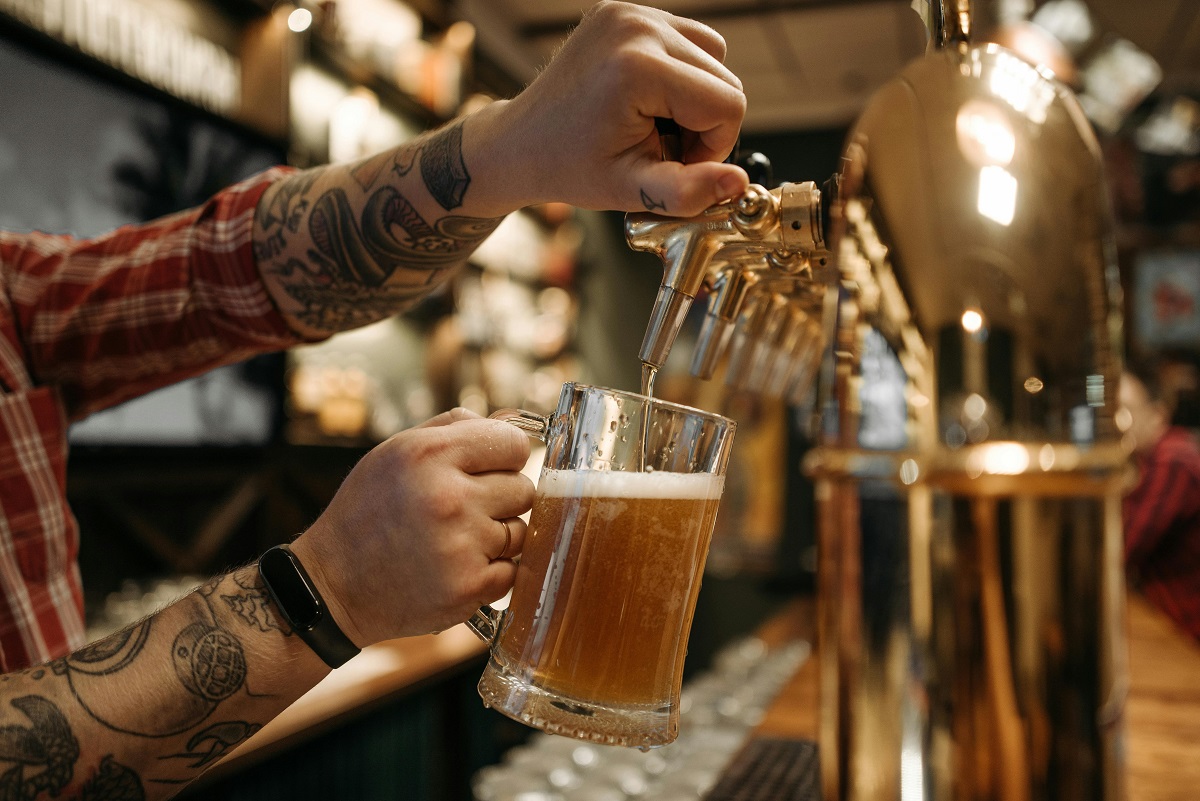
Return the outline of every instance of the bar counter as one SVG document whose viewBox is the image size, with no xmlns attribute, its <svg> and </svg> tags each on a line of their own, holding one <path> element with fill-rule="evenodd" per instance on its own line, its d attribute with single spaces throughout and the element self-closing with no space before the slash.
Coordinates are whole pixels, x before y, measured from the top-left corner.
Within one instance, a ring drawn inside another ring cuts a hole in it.
<svg viewBox="0 0 1200 801">
<path fill-rule="evenodd" d="M 1130 643 L 1130 689 L 1126 709 L 1127 776 L 1130 801 L 1193 801 L 1200 796 L 1200 645 L 1175 627 L 1173 623 L 1141 597 L 1131 592 L 1127 597 Z M 752 737 L 816 740 L 818 715 L 817 658 L 808 658 L 770 707 Z M 807 601 L 791 605 L 762 632 L 769 643 L 788 637 L 814 639 L 813 604 Z"/>
<path fill-rule="evenodd" d="M 391 640 L 367 647 L 352 660 L 333 672 L 203 775 L 185 791 L 184 798 L 209 798 L 213 787 L 228 781 L 238 781 L 248 772 L 264 764 L 268 772 L 276 770 L 280 760 L 295 759 L 292 755 L 323 737 L 341 737 L 343 732 L 353 731 L 369 715 L 401 699 L 417 697 L 422 691 L 432 690 L 451 676 L 468 672 L 473 680 L 482 669 L 485 646 L 463 623 L 441 633 Z M 322 797 L 319 788 L 314 788 L 310 797 Z"/>
<path fill-rule="evenodd" d="M 1126 709 L 1127 767 L 1130 801 L 1193 801 L 1200 786 L 1200 646 L 1138 595 L 1128 595 L 1131 688 Z M 199 789 L 215 780 L 234 774 L 347 721 L 390 698 L 410 693 L 450 672 L 481 664 L 484 646 L 464 625 L 439 634 L 393 641 L 370 647 L 340 670 L 334 672 L 201 779 Z M 818 714 L 817 659 L 810 656 L 783 687 L 746 740 L 816 740 Z M 789 601 L 754 632 L 770 649 L 800 640 L 815 641 L 815 603 L 807 597 Z M 745 764 L 739 765 L 739 753 L 726 766 L 722 778 L 741 771 L 740 780 L 745 778 Z"/>
</svg>

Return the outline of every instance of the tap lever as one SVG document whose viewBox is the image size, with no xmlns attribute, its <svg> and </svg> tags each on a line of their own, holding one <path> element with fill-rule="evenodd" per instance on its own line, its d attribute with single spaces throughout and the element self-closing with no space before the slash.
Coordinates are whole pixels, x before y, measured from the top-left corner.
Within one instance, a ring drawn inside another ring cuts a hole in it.
<svg viewBox="0 0 1200 801">
<path fill-rule="evenodd" d="M 772 165 L 768 157 L 760 152 L 753 152 L 744 157 L 736 159 L 736 163 L 745 170 L 752 184 L 758 184 L 769 189 L 774 188 Z"/>
<path fill-rule="evenodd" d="M 681 128 L 673 118 L 655 117 L 655 125 L 660 141 L 663 161 L 683 162 L 682 146 Z"/>
</svg>

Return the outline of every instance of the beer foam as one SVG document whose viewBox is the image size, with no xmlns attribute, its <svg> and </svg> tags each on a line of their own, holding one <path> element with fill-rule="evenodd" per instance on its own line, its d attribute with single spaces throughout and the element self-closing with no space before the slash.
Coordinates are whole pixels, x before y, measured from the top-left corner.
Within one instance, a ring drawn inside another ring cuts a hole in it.
<svg viewBox="0 0 1200 801">
<path fill-rule="evenodd" d="M 627 472 L 600 470 L 560 470 L 548 469 L 542 471 L 538 487 L 539 494 L 552 497 L 568 497 L 585 495 L 616 498 L 689 499 L 716 499 L 720 497 L 725 477 L 706 473 L 641 472 Z"/>
</svg>

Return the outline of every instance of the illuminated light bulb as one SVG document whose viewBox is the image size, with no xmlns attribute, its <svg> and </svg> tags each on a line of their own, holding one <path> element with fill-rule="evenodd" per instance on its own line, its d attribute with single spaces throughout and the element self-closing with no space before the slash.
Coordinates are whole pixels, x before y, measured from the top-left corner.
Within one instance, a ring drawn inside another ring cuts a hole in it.
<svg viewBox="0 0 1200 801">
<path fill-rule="evenodd" d="M 291 31 L 298 33 L 305 31 L 311 26 L 313 19 L 313 15 L 308 9 L 302 8 L 297 8 L 288 15 L 288 26 Z"/>
<path fill-rule="evenodd" d="M 964 413 L 969 420 L 978 420 L 982 419 L 987 410 L 987 402 L 982 396 L 976 393 L 973 393 L 965 399 L 963 407 Z"/>
<path fill-rule="evenodd" d="M 1047 443 L 1040 449 L 1038 459 L 1040 468 L 1045 471 L 1049 471 L 1054 465 L 1056 461 L 1056 457 L 1055 448 L 1051 445 Z"/>
<path fill-rule="evenodd" d="M 1029 454 L 1025 447 L 1017 443 L 1003 443 L 989 446 L 983 452 L 982 463 L 983 471 L 995 475 L 1018 475 L 1024 472 L 1029 466 Z"/>
</svg>

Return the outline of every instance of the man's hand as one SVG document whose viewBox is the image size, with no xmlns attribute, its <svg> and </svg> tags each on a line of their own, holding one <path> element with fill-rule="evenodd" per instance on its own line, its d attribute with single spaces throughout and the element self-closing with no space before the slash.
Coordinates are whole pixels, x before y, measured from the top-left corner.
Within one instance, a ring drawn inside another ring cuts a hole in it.
<svg viewBox="0 0 1200 801">
<path fill-rule="evenodd" d="M 547 69 L 516 99 L 498 102 L 399 147 L 353 163 L 333 165 L 292 175 L 268 187 L 257 207 L 254 228 L 255 255 L 267 289 L 295 332 L 315 339 L 381 319 L 411 307 L 453 275 L 505 215 L 530 204 L 557 201 L 585 208 L 627 211 L 646 210 L 687 217 L 744 192 L 749 180 L 742 168 L 721 162 L 734 148 L 746 105 L 740 82 L 722 63 L 726 47 L 719 34 L 702 24 L 650 8 L 606 0 L 592 7 Z M 681 161 L 665 161 L 655 119 L 671 120 L 681 128 Z"/>
<path fill-rule="evenodd" d="M 531 507 L 534 493 L 532 482 L 519 473 L 531 450 L 526 435 L 509 424 L 480 417 L 458 408 L 396 435 L 372 450 L 355 466 L 324 513 L 292 547 L 330 605 L 334 618 L 356 644 L 363 646 L 385 639 L 442 630 L 465 620 L 480 604 L 495 601 L 510 589 L 516 576 L 512 557 L 521 552 L 526 524 L 516 517 Z"/>
<path fill-rule="evenodd" d="M 735 146 L 746 104 L 740 80 L 724 66 L 725 42 L 715 31 L 697 22 L 643 6 L 608 1 L 598 3 L 588 12 L 551 63 L 527 89 L 514 100 L 486 109 L 466 126 L 467 144 L 488 152 L 486 163 L 506 164 L 520 174 L 508 176 L 534 194 L 526 202 L 556 200 L 587 208 L 623 210 L 651 210 L 673 215 L 691 215 L 742 192 L 749 183 L 745 172 L 736 166 L 720 163 Z M 654 118 L 673 119 L 683 130 L 682 163 L 664 161 Z"/>
</svg>

